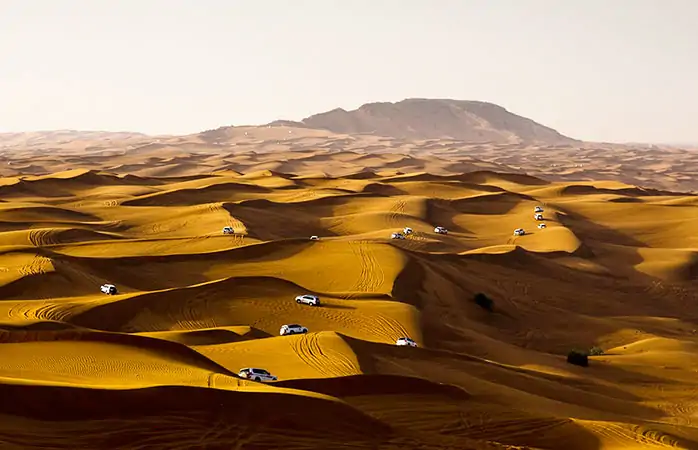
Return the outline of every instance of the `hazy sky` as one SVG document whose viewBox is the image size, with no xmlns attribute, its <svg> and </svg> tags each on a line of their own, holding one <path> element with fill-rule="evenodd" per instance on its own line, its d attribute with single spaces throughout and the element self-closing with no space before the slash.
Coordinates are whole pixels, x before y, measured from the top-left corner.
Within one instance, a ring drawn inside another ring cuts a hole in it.
<svg viewBox="0 0 698 450">
<path fill-rule="evenodd" d="M 189 133 L 226 125 L 258 124 L 281 118 L 296 120 L 337 107 L 352 109 L 371 101 L 396 101 L 410 97 L 469 99 L 493 102 L 573 137 L 590 140 L 698 143 L 698 0 L 185 0 L 0 0 L 0 132 L 55 129 L 124 130 L 151 133 Z"/>
</svg>

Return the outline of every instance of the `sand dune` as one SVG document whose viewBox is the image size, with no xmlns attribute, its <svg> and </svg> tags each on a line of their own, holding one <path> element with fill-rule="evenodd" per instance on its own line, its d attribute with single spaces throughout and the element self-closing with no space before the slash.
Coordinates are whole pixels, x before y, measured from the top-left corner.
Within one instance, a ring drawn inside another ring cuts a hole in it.
<svg viewBox="0 0 698 450">
<path fill-rule="evenodd" d="M 470 172 L 450 172 L 444 160 L 382 152 L 280 150 L 275 154 L 232 152 L 212 156 L 169 144 L 141 142 L 138 159 L 127 151 L 86 161 L 84 167 L 38 175 L 22 174 L 0 180 L 0 418 L 0 448 L 186 448 L 545 449 L 698 448 L 698 341 L 696 315 L 698 264 L 696 196 L 634 186 L 618 180 L 556 181 L 475 164 Z M 206 133 L 207 145 L 235 140 L 240 144 L 264 139 L 264 130 L 252 127 Z M 275 141 L 296 134 L 293 145 L 332 143 L 329 133 L 272 127 Z M 243 366 L 265 368 L 280 379 L 262 384 L 236 375 Z M 566 363 L 567 352 L 600 347 L 586 368 Z M 308 327 L 308 334 L 279 336 L 280 325 L 296 323 Z M 295 295 L 318 294 L 323 304 L 317 308 L 294 302 Z M 495 304 L 490 312 L 473 301 L 476 293 L 485 293 Z M 120 292 L 110 297 L 99 292 L 102 283 L 114 283 Z M 419 348 L 395 346 L 397 338 L 413 337 Z M 389 237 L 407 225 L 414 230 L 402 241 Z M 342 137 L 347 148 L 368 136 Z M 534 206 L 543 206 L 543 221 L 534 219 Z M 434 233 L 434 226 L 448 227 L 448 235 Z M 512 233 L 519 226 L 528 232 L 521 237 Z M 223 226 L 232 226 L 235 234 L 222 234 Z M 372 135 L 372 146 L 386 144 Z"/>
</svg>

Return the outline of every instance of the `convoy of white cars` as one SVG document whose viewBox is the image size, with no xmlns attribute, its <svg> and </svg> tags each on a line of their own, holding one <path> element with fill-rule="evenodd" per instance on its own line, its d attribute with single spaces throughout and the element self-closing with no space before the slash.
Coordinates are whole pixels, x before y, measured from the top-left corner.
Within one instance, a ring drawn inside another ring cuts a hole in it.
<svg viewBox="0 0 698 450">
<path fill-rule="evenodd" d="M 277 377 L 264 369 L 258 368 L 243 368 L 238 372 L 238 376 L 242 378 L 258 382 L 263 382 L 278 381 Z M 285 324 L 281 326 L 279 334 L 283 336 L 308 333 L 308 328 L 298 324 Z M 303 294 L 295 297 L 295 302 L 299 304 L 303 304 L 311 306 L 321 306 L 319 296 L 310 294 Z M 402 232 L 392 232 L 391 239 L 405 240 L 406 236 L 414 233 L 413 229 L 405 226 Z M 401 337 L 396 340 L 395 345 L 399 346 L 418 347 L 417 343 L 412 339 L 408 337 Z M 100 288 L 101 292 L 110 295 L 116 295 L 118 291 L 116 287 L 112 284 L 103 284 Z M 544 210 L 541 206 L 534 207 L 534 219 L 538 221 L 543 221 L 544 219 L 542 214 Z M 448 234 L 448 231 L 445 227 L 439 226 L 434 227 L 434 233 L 441 234 Z M 222 230 L 222 234 L 234 234 L 234 229 L 230 226 L 225 226 Z M 524 228 L 518 228 L 514 230 L 514 236 L 522 236 L 526 234 Z M 546 223 L 541 223 L 537 225 L 540 230 L 546 228 Z M 309 240 L 319 240 L 319 236 L 313 235 Z"/>
</svg>

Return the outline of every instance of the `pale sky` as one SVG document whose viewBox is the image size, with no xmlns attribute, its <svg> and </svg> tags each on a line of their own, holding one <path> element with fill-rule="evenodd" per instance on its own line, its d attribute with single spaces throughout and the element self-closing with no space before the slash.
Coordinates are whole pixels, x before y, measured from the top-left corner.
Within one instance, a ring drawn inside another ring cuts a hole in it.
<svg viewBox="0 0 698 450">
<path fill-rule="evenodd" d="M 0 131 L 64 129 L 134 131 L 156 134 L 183 134 L 226 125 L 261 124 L 280 118 L 296 120 L 337 107 L 353 109 L 369 101 L 396 101 L 411 97 L 489 101 L 581 140 L 698 143 L 698 0 L 35 0 L 0 0 Z"/>
</svg>

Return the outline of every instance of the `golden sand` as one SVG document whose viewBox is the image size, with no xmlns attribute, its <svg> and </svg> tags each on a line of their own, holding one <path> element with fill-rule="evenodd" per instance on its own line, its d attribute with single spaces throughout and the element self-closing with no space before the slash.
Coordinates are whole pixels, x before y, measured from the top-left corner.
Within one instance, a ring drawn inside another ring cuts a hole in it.
<svg viewBox="0 0 698 450">
<path fill-rule="evenodd" d="M 698 448 L 698 338 L 695 331 L 698 207 L 692 195 L 643 191 L 619 182 L 551 182 L 528 176 L 481 171 L 455 175 L 355 173 L 342 177 L 288 174 L 265 169 L 184 176 L 186 162 L 174 161 L 171 172 L 122 176 L 84 169 L 0 180 L 0 449 L 85 448 L 488 449 L 523 448 L 557 449 Z M 604 351 L 583 368 L 566 363 L 567 351 L 598 346 Z M 242 367 L 263 367 L 280 379 L 265 385 L 237 377 Z M 280 326 L 293 322 L 308 327 L 308 335 L 279 336 Z M 317 293 L 324 305 L 316 308 L 295 303 L 295 295 Z M 472 299 L 480 291 L 495 301 L 492 313 L 481 308 Z M 543 205 L 546 229 L 538 229 L 532 214 L 536 205 Z M 412 337 L 420 348 L 396 347 L 396 338 Z M 103 283 L 114 283 L 120 292 L 112 297 L 99 292 Z M 352 160 L 356 154 L 333 153 L 332 165 Z M 415 230 L 402 241 L 389 238 L 405 226 Z M 434 226 L 446 226 L 448 235 L 434 233 Z M 231 226 L 236 234 L 222 234 L 223 226 Z M 514 236 L 513 229 L 525 228 L 525 236 Z"/>
</svg>

